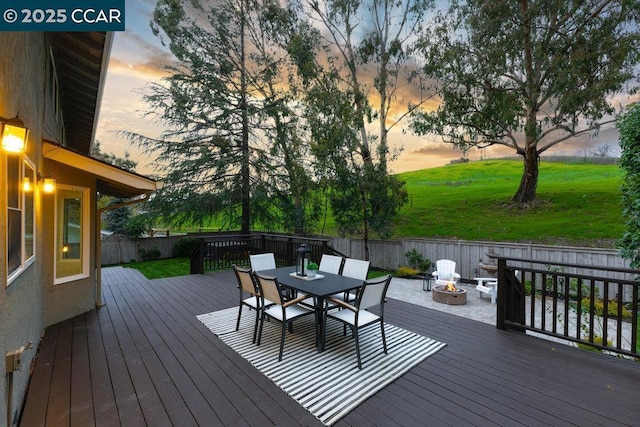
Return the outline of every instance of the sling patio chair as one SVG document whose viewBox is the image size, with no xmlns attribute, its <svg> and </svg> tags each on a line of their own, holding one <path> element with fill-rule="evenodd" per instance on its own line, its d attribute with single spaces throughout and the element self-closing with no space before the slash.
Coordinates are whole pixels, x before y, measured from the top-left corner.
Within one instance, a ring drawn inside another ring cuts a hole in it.
<svg viewBox="0 0 640 427">
<path fill-rule="evenodd" d="M 252 254 L 248 257 L 250 258 L 251 269 L 255 272 L 266 270 L 275 269 L 276 267 L 275 257 L 273 253 L 264 253 L 262 254 Z"/>
<path fill-rule="evenodd" d="M 370 261 L 361 260 L 352 258 L 345 258 L 344 264 L 341 275 L 361 280 L 364 282 L 367 278 L 370 265 Z M 355 301 L 355 294 L 348 292 L 341 295 L 335 297 L 347 302 Z"/>
<path fill-rule="evenodd" d="M 388 353 L 384 328 L 384 303 L 387 290 L 391 280 L 391 275 L 386 275 L 381 277 L 365 281 L 364 285 L 359 289 L 354 303 L 350 304 L 342 300 L 334 298 L 330 298 L 331 302 L 344 309 L 327 313 L 327 318 L 338 320 L 343 323 L 343 335 L 346 335 L 346 325 L 351 328 L 355 341 L 358 368 L 362 369 L 361 357 L 360 352 L 359 329 L 378 323 L 380 324 L 384 353 Z M 379 316 L 367 310 L 373 307 L 379 307 Z"/>
<path fill-rule="evenodd" d="M 340 274 L 340 271 L 344 257 L 326 254 L 323 254 L 320 262 L 318 270 L 321 272 L 325 272 L 335 274 L 337 275 Z"/>
<path fill-rule="evenodd" d="M 251 269 L 247 268 L 243 268 L 233 265 L 233 269 L 238 282 L 239 296 L 239 310 L 235 330 L 238 331 L 239 329 L 243 306 L 246 306 L 256 311 L 256 316 L 254 326 L 253 341 L 251 342 L 255 343 L 258 329 L 258 325 L 263 305 L 269 305 L 273 304 L 270 300 L 262 298 L 255 282 Z"/>
<path fill-rule="evenodd" d="M 276 277 L 262 275 L 259 273 L 254 273 L 260 294 L 261 298 L 268 300 L 273 303 L 269 305 L 262 304 L 262 308 L 257 339 L 257 345 L 260 345 L 262 335 L 264 320 L 265 316 L 280 321 L 282 325 L 281 331 L 280 346 L 278 361 L 282 360 L 287 325 L 291 334 L 293 331 L 292 321 L 302 316 L 315 314 L 314 310 L 309 309 L 298 304 L 309 296 L 303 295 L 291 300 L 285 300 L 283 288 L 280 285 Z"/>
</svg>

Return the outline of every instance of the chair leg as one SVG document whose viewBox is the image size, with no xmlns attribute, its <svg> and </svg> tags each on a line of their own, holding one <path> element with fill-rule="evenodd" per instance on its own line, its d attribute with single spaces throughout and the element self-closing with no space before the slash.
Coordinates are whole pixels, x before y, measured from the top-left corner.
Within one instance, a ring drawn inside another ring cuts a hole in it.
<svg viewBox="0 0 640 427">
<path fill-rule="evenodd" d="M 236 328 L 235 330 L 238 331 L 239 329 L 240 322 L 242 310 L 243 308 L 243 304 L 241 303 L 239 307 L 239 310 L 237 319 Z"/>
<path fill-rule="evenodd" d="M 358 369 L 362 369 L 360 352 L 359 339 L 359 334 L 358 329 L 359 328 L 355 327 L 351 329 L 355 339 L 356 352 L 357 354 L 357 359 Z"/>
<path fill-rule="evenodd" d="M 384 323 L 381 319 L 380 323 L 381 327 L 381 332 L 383 344 L 384 353 L 387 354 L 388 354 L 387 346 L 386 342 L 386 338 L 384 328 Z"/>
<path fill-rule="evenodd" d="M 256 316 L 254 324 L 254 328 L 253 339 L 252 343 L 256 343 L 257 334 L 258 328 L 259 319 L 261 311 L 262 310 L 257 309 L 256 312 Z"/>
<path fill-rule="evenodd" d="M 259 326 L 259 330 L 256 345 L 260 345 L 261 341 L 262 332 L 263 328 L 264 318 L 264 312 L 261 312 Z"/>
<path fill-rule="evenodd" d="M 281 361 L 283 356 L 283 351 L 285 336 L 287 324 L 286 320 L 283 320 L 282 325 L 281 332 L 280 349 L 278 361 Z"/>
</svg>

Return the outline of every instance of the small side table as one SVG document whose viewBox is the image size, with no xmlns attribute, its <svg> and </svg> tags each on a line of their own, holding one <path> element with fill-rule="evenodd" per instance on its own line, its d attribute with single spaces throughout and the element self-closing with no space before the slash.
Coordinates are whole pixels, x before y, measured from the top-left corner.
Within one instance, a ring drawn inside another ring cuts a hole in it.
<svg viewBox="0 0 640 427">
<path fill-rule="evenodd" d="M 489 295 L 491 299 L 491 303 L 494 304 L 496 303 L 497 291 L 497 278 L 493 277 L 483 277 L 479 278 L 473 278 L 478 283 L 476 289 L 478 292 L 479 299 L 483 293 Z"/>
</svg>

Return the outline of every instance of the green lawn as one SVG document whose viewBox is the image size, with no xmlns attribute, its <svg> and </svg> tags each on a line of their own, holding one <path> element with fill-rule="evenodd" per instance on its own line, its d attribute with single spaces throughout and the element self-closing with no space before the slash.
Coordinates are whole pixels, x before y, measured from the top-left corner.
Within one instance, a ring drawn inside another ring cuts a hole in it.
<svg viewBox="0 0 640 427">
<path fill-rule="evenodd" d="M 489 160 L 447 166 L 402 174 L 410 199 L 410 203 L 401 210 L 395 233 L 396 237 L 415 236 L 482 240 L 532 242 L 555 244 L 606 245 L 621 236 L 624 226 L 621 210 L 621 195 L 620 188 L 622 173 L 617 165 L 569 164 L 541 162 L 537 197 L 537 203 L 523 208 L 511 203 L 511 198 L 517 189 L 522 172 L 522 163 L 518 161 L 502 160 Z"/>
<path fill-rule="evenodd" d="M 410 202 L 402 208 L 396 222 L 394 237 L 454 238 L 468 240 L 529 242 L 547 244 L 611 247 L 624 231 L 624 223 L 621 213 L 621 185 L 622 172 L 617 165 L 588 164 L 576 162 L 541 162 L 536 204 L 522 208 L 512 204 L 511 199 L 518 187 L 523 171 L 522 161 L 517 160 L 485 160 L 402 173 L 398 176 L 405 180 Z M 324 230 L 324 236 L 337 235 L 335 224 L 330 215 Z M 217 230 L 219 225 L 211 222 L 205 228 Z M 194 227 L 185 231 L 196 231 Z"/>
<path fill-rule="evenodd" d="M 133 268 L 142 272 L 146 278 L 151 279 L 188 275 L 190 272 L 190 264 L 188 258 L 172 258 L 168 259 L 146 261 L 136 262 L 132 262 L 125 265 L 126 268 Z"/>
</svg>

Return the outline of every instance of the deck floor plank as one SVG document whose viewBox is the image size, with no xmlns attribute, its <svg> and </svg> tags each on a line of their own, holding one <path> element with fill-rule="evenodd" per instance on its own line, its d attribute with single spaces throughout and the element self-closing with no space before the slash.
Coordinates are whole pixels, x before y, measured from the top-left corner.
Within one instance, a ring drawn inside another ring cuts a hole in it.
<svg viewBox="0 0 640 427">
<path fill-rule="evenodd" d="M 81 427 L 93 424 L 94 413 L 93 400 L 91 393 L 91 382 L 89 352 L 87 336 L 86 315 L 75 317 L 73 324 L 72 360 L 71 381 L 70 425 Z"/>
<path fill-rule="evenodd" d="M 40 426 L 45 425 L 51 383 L 52 377 L 53 363 L 55 355 L 56 343 L 60 324 L 56 324 L 49 327 L 44 335 L 38 348 L 37 361 L 30 379 L 28 393 L 30 398 L 25 401 L 23 412 L 21 419 L 22 425 L 29 426 Z"/>
<path fill-rule="evenodd" d="M 72 366 L 72 356 L 73 320 L 71 319 L 61 322 L 58 332 L 51 382 L 50 398 L 47 407 L 47 423 L 50 419 L 55 425 L 70 425 L 70 409 Z"/>
<path fill-rule="evenodd" d="M 155 289 L 153 293 L 144 295 L 145 301 L 156 301 L 155 307 L 164 307 L 168 302 L 172 302 L 179 309 L 167 325 L 176 329 L 182 343 L 192 349 L 194 356 L 198 356 L 198 361 L 208 368 L 207 372 L 215 377 L 215 383 L 210 385 L 204 383 L 202 387 L 210 393 L 214 391 L 219 394 L 215 400 L 220 405 L 216 408 L 226 419 L 233 412 L 222 404 L 228 402 L 237 407 L 238 414 L 242 413 L 247 420 L 252 421 L 252 416 L 257 416 L 256 422 L 264 422 L 264 415 L 277 424 L 286 423 L 296 423 L 296 412 L 298 417 L 306 417 L 310 415 L 297 405 L 291 408 L 290 399 L 278 389 L 282 404 L 278 405 L 271 398 L 270 394 L 263 393 L 260 388 L 252 384 L 245 371 L 250 365 L 245 361 L 239 371 L 237 366 L 226 364 L 222 367 L 215 361 L 224 359 L 213 357 L 204 349 L 200 347 L 202 341 L 217 341 L 223 350 L 234 352 L 212 335 L 194 316 L 216 310 L 211 308 L 210 302 L 204 306 L 198 292 L 190 295 L 180 292 L 176 292 L 176 287 L 172 284 L 173 280 L 168 280 L 163 283 L 154 282 Z M 242 390 L 256 390 L 256 396 L 251 396 Z M 263 410 L 259 411 L 255 402 L 263 406 Z M 224 425 L 234 420 L 222 419 Z M 239 380 L 244 382 L 238 386 L 233 383 Z M 190 336 L 183 335 L 185 330 L 190 331 Z M 230 369 L 237 371 L 233 375 L 229 375 Z M 191 289 L 199 289 L 196 283 Z M 198 380 L 202 383 L 204 378 L 199 376 Z M 265 379 L 264 385 L 272 383 Z M 193 300 L 198 301 L 194 304 L 189 302 Z M 138 291 L 142 292 L 144 288 L 140 287 Z M 259 374 L 260 379 L 265 378 Z"/>
<path fill-rule="evenodd" d="M 321 425 L 316 419 L 196 320 L 196 315 L 237 306 L 236 280 L 231 271 L 153 280 L 147 280 L 137 271 L 118 267 L 103 269 L 103 307 L 46 329 L 40 346 L 21 420 L 22 426 L 92 425 L 212 425 L 235 426 L 274 425 L 308 426 Z M 640 386 L 640 366 L 634 362 L 578 349 L 441 312 L 390 299 L 385 309 L 387 322 L 447 343 L 446 347 L 370 398 L 338 422 L 336 426 L 398 426 L 423 424 L 436 426 L 535 425 L 637 425 L 640 409 L 636 402 Z"/>
<path fill-rule="evenodd" d="M 119 418 L 121 420 L 127 420 L 127 423 L 132 426 L 141 426 L 145 425 L 144 417 L 141 408 L 140 403 L 126 365 L 125 358 L 125 354 L 131 349 L 121 347 L 118 338 L 118 333 L 112 320 L 112 311 L 117 310 L 117 307 L 107 304 L 98 311 L 98 320 L 102 333 L 102 337 L 109 375 L 109 382 L 112 386 Z"/>
</svg>

